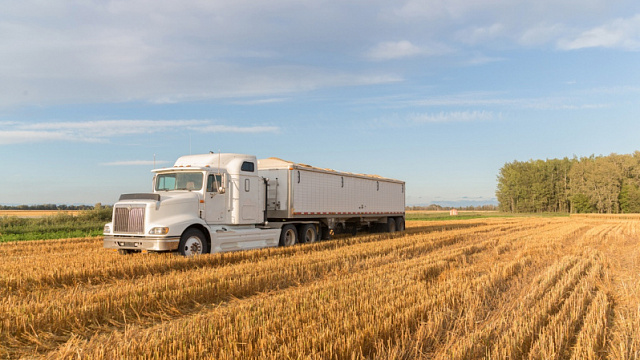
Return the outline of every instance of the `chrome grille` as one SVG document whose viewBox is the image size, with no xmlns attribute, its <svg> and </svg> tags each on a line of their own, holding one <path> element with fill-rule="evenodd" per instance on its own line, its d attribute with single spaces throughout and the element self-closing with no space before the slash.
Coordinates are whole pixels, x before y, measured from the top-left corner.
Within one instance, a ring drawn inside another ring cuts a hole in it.
<svg viewBox="0 0 640 360">
<path fill-rule="evenodd" d="M 113 221 L 114 223 L 114 232 L 117 233 L 140 234 L 144 234 L 144 225 L 145 207 L 141 206 L 133 207 L 127 206 L 125 207 L 116 207 Z"/>
</svg>

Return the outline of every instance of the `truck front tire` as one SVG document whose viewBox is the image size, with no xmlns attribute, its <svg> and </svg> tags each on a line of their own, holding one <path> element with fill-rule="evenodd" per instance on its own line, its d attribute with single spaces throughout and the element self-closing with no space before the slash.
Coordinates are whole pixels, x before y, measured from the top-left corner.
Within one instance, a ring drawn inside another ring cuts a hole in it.
<svg viewBox="0 0 640 360">
<path fill-rule="evenodd" d="M 282 229 L 280 236 L 279 245 L 282 246 L 290 246 L 294 245 L 297 241 L 297 231 L 294 225 L 285 225 Z"/>
<path fill-rule="evenodd" d="M 196 229 L 189 229 L 182 234 L 181 239 L 179 245 L 179 251 L 181 255 L 186 256 L 191 256 L 203 254 L 209 252 L 209 248 L 208 243 L 204 235 L 200 230 Z"/>
</svg>

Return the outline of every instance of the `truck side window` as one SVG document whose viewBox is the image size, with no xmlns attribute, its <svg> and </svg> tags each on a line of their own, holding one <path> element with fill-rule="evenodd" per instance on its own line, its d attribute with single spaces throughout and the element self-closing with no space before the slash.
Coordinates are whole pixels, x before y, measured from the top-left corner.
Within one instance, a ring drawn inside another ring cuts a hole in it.
<svg viewBox="0 0 640 360">
<path fill-rule="evenodd" d="M 221 175 L 215 175 L 211 174 L 208 176 L 207 187 L 207 192 L 217 192 L 219 187 L 222 185 L 221 182 Z"/>
<path fill-rule="evenodd" d="M 250 162 L 244 161 L 241 167 L 241 171 L 254 172 L 255 168 L 255 166 L 253 162 Z"/>
</svg>

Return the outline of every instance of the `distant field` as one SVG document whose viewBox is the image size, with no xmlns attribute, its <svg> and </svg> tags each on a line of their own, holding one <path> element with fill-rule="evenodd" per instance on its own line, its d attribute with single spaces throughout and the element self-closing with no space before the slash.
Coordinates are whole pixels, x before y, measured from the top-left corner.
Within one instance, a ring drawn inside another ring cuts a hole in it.
<svg viewBox="0 0 640 360">
<path fill-rule="evenodd" d="M 472 211 L 458 210 L 458 215 L 450 215 L 450 211 L 433 211 L 415 210 L 415 211 L 406 211 L 406 220 L 438 221 L 451 220 L 462 220 L 486 218 L 509 217 L 568 217 L 570 214 L 560 213 L 518 214 L 495 211 Z"/>
<path fill-rule="evenodd" d="M 235 359 L 579 359 L 640 359 L 640 224 L 638 219 L 610 216 L 559 217 L 484 218 L 461 221 L 408 221 L 406 232 L 390 234 L 366 234 L 303 245 L 184 258 L 173 254 L 140 254 L 125 256 L 103 249 L 101 238 L 0 243 L 0 358 L 52 358 L 116 359 L 125 358 Z"/>
<path fill-rule="evenodd" d="M 77 215 L 83 211 L 81 210 L 22 210 L 0 210 L 0 217 L 5 216 L 14 216 L 24 218 L 35 218 L 40 217 L 51 216 L 59 214 Z"/>
</svg>

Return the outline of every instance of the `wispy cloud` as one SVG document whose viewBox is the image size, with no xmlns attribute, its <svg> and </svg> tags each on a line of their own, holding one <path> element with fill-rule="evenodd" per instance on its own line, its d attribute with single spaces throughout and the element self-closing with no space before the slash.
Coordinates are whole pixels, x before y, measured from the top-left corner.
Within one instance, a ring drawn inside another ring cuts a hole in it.
<svg viewBox="0 0 640 360">
<path fill-rule="evenodd" d="M 408 128 L 422 126 L 429 124 L 444 124 L 480 122 L 484 122 L 502 118 L 502 114 L 490 111 L 478 110 L 472 110 L 468 111 L 448 111 L 401 114 L 392 114 L 379 118 L 373 120 L 370 125 L 375 128 Z"/>
<path fill-rule="evenodd" d="M 453 1 L 350 2 L 309 0 L 301 4 L 287 0 L 254 3 L 186 0 L 177 4 L 170 1 L 157 1 L 151 14 L 147 0 L 133 0 L 107 3 L 96 1 L 42 3 L 37 0 L 22 0 L 3 7 L 0 17 L 0 80 L 0 107 L 93 103 L 142 102 L 166 104 L 197 101 L 294 98 L 307 91 L 338 87 L 393 83 L 420 74 L 424 67 L 406 68 L 402 75 L 390 74 L 386 61 L 454 54 L 456 67 L 473 50 L 488 55 L 473 59 L 470 64 L 481 64 L 498 59 L 520 46 L 537 47 L 552 44 L 567 50 L 591 47 L 605 47 L 637 50 L 640 46 L 640 15 L 612 20 L 637 8 L 632 0 L 622 0 L 614 6 L 607 0 L 565 1 L 542 0 L 535 3 L 503 0 Z M 363 57 L 376 63 L 357 64 Z M 248 100 L 248 105 L 271 102 Z"/>
<path fill-rule="evenodd" d="M 266 132 L 273 133 L 279 131 L 279 127 L 275 126 L 255 126 L 241 127 L 237 126 L 217 125 L 211 125 L 202 127 L 194 128 L 190 128 L 190 129 L 208 133 L 268 133 Z"/>
<path fill-rule="evenodd" d="M 431 44 L 427 46 L 418 46 L 406 40 L 399 41 L 387 41 L 379 43 L 367 52 L 366 56 L 372 60 L 389 60 L 413 57 L 416 56 L 426 56 L 441 55 L 451 51 L 449 48 L 441 44 Z"/>
<path fill-rule="evenodd" d="M 290 98 L 265 98 L 265 99 L 243 100 L 234 101 L 233 103 L 239 105 L 260 105 L 269 104 L 282 103 L 290 100 Z"/>
<path fill-rule="evenodd" d="M 504 36 L 507 30 L 503 24 L 499 23 L 495 23 L 489 26 L 476 27 L 469 29 L 465 29 L 458 32 L 457 37 L 460 40 L 466 43 L 472 44 L 476 44 L 485 43 L 494 39 L 500 37 Z"/>
<path fill-rule="evenodd" d="M 567 33 L 568 30 L 564 24 L 556 24 L 540 23 L 523 30 L 521 34 L 517 37 L 516 41 L 521 45 L 528 47 L 540 46 L 549 43 L 551 43 Z"/>
<path fill-rule="evenodd" d="M 184 127 L 206 125 L 211 121 L 203 120 L 103 120 L 101 121 L 71 122 L 45 122 L 20 125 L 21 129 L 37 131 L 45 131 L 87 135 L 93 138 L 103 138 L 133 134 L 150 133 L 160 132 Z"/>
<path fill-rule="evenodd" d="M 561 40 L 557 43 L 559 48 L 565 50 L 572 50 L 597 47 L 610 48 L 617 48 L 625 50 L 640 50 L 640 13 L 633 17 L 616 19 L 606 24 L 584 31 L 575 37 Z"/>
<path fill-rule="evenodd" d="M 71 135 L 65 132 L 49 131 L 35 131 L 13 130 L 0 130 L 0 145 L 7 145 L 25 143 L 35 143 L 57 141 L 72 141 L 76 140 L 94 142 L 99 142 L 101 139 L 91 138 L 73 139 Z"/>
<path fill-rule="evenodd" d="M 494 119 L 494 113 L 490 111 L 462 111 L 444 112 L 445 111 L 437 113 L 428 113 L 412 114 L 408 117 L 411 122 L 416 123 L 441 123 L 462 122 L 485 121 Z"/>
<path fill-rule="evenodd" d="M 528 98 L 510 98 L 499 92 L 472 92 L 443 96 L 433 97 L 424 99 L 404 100 L 398 101 L 398 104 L 402 104 L 409 107 L 481 107 L 526 109 L 545 110 L 568 110 L 597 109 L 609 107 L 610 104 L 602 102 L 593 102 L 589 99 L 581 96 L 566 96 L 550 97 Z"/>
<path fill-rule="evenodd" d="M 5 122 L 0 123 L 0 145 L 54 141 L 95 142 L 108 142 L 110 138 L 130 135 L 177 131 L 183 129 L 195 130 L 212 133 L 253 133 L 276 132 L 280 129 L 276 126 L 233 126 L 221 124 L 217 121 L 209 120 L 105 120 L 101 121 L 69 122 L 51 122 L 29 123 Z"/>
<path fill-rule="evenodd" d="M 474 54 L 471 58 L 464 62 L 464 64 L 473 66 L 496 62 L 504 61 L 507 59 L 500 57 L 491 57 L 479 54 Z"/>
<path fill-rule="evenodd" d="M 130 160 L 128 161 L 118 161 L 103 163 L 100 165 L 109 166 L 143 166 L 141 165 L 148 166 L 159 165 L 171 163 L 169 161 L 139 160 Z"/>
<path fill-rule="evenodd" d="M 409 57 L 420 54 L 422 50 L 408 41 L 404 40 L 403 41 L 393 42 L 384 42 L 380 43 L 370 50 L 368 54 L 369 57 L 376 60 L 382 60 L 395 59 Z"/>
<path fill-rule="evenodd" d="M 414 106 L 424 106 L 428 107 L 439 106 L 501 106 L 517 104 L 520 100 L 503 97 L 504 93 L 494 92 L 471 92 L 444 96 L 437 96 L 421 99 L 411 100 L 407 101 L 407 105 Z"/>
</svg>

